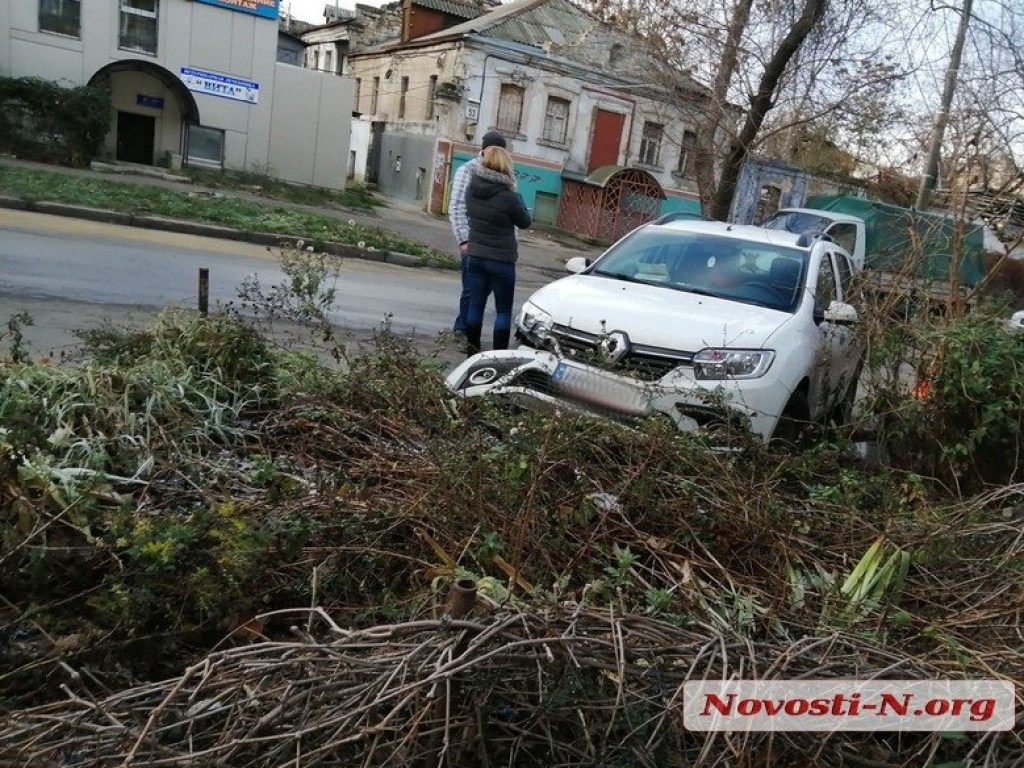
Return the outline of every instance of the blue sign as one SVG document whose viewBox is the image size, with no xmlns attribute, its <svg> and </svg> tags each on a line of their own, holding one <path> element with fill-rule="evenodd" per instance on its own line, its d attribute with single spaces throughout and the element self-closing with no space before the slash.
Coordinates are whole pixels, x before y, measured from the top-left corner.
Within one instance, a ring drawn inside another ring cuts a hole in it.
<svg viewBox="0 0 1024 768">
<path fill-rule="evenodd" d="M 159 110 L 164 108 L 164 97 L 151 96 L 142 94 L 136 94 L 136 105 Z"/>
<path fill-rule="evenodd" d="M 279 15 L 279 0 L 195 0 L 206 4 L 237 11 L 253 14 L 265 18 L 276 20 Z"/>
<path fill-rule="evenodd" d="M 255 82 L 238 79 L 210 72 L 186 67 L 180 69 L 182 81 L 189 90 L 208 95 L 254 104 L 258 103 L 260 85 Z"/>
</svg>

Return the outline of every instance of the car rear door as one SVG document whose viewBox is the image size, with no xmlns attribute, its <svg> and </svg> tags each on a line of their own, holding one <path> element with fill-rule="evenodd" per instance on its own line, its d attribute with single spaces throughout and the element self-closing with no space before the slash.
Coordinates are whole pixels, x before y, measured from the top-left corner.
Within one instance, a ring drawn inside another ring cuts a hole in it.
<svg viewBox="0 0 1024 768">
<path fill-rule="evenodd" d="M 825 312 L 836 302 L 843 301 L 843 276 L 849 274 L 849 267 L 844 252 L 820 244 L 821 253 L 818 273 L 814 291 L 814 316 L 819 338 L 819 345 L 816 351 L 815 368 L 811 378 L 810 405 L 812 419 L 822 419 L 839 402 L 845 393 L 857 361 L 854 330 L 848 326 L 837 324 L 824 319 Z M 839 269 L 840 259 L 845 270 Z"/>
</svg>

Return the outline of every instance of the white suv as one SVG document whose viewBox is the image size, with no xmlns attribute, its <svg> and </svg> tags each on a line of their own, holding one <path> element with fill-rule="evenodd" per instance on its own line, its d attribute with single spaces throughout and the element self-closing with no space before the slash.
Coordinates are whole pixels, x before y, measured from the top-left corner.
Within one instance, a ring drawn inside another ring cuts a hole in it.
<svg viewBox="0 0 1024 768">
<path fill-rule="evenodd" d="M 454 369 L 446 378 L 450 390 L 465 396 L 495 395 L 529 405 L 542 405 L 622 419 L 664 414 L 683 430 L 714 429 L 739 423 L 765 439 L 794 439 L 801 425 L 849 408 L 856 389 L 860 355 L 851 326 L 858 314 L 847 301 L 852 269 L 848 253 L 821 233 L 798 234 L 719 222 L 666 220 L 642 226 L 615 244 L 592 264 L 579 257 L 565 265 L 573 274 L 540 289 L 525 303 L 516 321 L 519 349 L 478 353 Z"/>
</svg>

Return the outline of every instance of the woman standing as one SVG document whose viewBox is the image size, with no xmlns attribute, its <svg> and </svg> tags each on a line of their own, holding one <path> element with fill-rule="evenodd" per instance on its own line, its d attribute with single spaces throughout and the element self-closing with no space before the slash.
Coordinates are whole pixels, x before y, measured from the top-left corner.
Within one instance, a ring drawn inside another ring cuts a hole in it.
<svg viewBox="0 0 1024 768">
<path fill-rule="evenodd" d="M 483 316 L 488 297 L 493 291 L 496 311 L 493 333 L 493 349 L 507 349 L 509 344 L 515 281 L 515 263 L 518 257 L 516 227 L 525 228 L 531 226 L 531 218 L 520 196 L 516 191 L 511 155 L 503 147 L 491 146 L 483 150 L 481 162 L 473 170 L 466 196 L 466 207 L 469 223 L 469 240 L 467 252 L 466 278 L 470 296 L 466 320 L 466 333 L 470 355 L 480 351 Z"/>
</svg>

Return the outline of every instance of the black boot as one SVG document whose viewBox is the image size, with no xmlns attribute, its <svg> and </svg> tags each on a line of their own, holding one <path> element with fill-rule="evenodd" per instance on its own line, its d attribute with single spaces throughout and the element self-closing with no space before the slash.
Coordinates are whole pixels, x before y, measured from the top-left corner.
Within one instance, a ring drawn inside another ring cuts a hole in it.
<svg viewBox="0 0 1024 768">
<path fill-rule="evenodd" d="M 510 329 L 499 330 L 495 329 L 493 335 L 493 349 L 498 350 L 508 349 L 510 337 Z"/>
<path fill-rule="evenodd" d="M 466 350 L 467 356 L 471 356 L 480 352 L 482 325 L 477 325 L 473 326 L 467 325 L 465 331 L 467 342 Z"/>
</svg>

